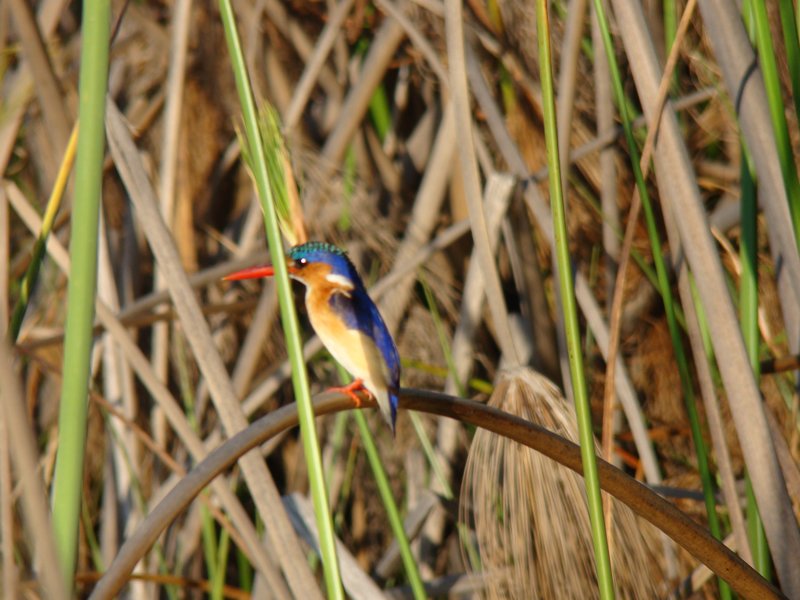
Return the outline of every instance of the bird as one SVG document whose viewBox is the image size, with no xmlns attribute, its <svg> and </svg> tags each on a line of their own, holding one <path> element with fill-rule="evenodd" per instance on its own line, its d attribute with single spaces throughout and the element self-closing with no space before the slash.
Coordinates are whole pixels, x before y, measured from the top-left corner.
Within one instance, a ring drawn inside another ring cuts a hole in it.
<svg viewBox="0 0 800 600">
<path fill-rule="evenodd" d="M 396 345 L 376 305 L 370 297 L 360 276 L 344 250 L 330 243 L 312 241 L 290 248 L 285 259 L 290 277 L 304 284 L 306 308 L 311 325 L 328 351 L 355 379 L 349 386 L 330 388 L 346 394 L 361 403 L 355 392 L 365 390 L 375 399 L 384 418 L 394 434 L 399 400 L 400 360 Z M 262 265 L 235 272 L 223 278 L 230 281 L 274 276 L 274 265 Z"/>
</svg>

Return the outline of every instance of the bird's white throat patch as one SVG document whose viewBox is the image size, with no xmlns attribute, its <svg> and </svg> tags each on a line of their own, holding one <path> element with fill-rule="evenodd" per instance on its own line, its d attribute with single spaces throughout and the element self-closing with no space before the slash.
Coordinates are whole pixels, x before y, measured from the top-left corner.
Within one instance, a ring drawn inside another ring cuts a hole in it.
<svg viewBox="0 0 800 600">
<path fill-rule="evenodd" d="M 330 273 L 325 275 L 325 279 L 331 283 L 347 290 L 352 290 L 354 286 L 350 280 L 346 277 L 338 274 Z"/>
</svg>

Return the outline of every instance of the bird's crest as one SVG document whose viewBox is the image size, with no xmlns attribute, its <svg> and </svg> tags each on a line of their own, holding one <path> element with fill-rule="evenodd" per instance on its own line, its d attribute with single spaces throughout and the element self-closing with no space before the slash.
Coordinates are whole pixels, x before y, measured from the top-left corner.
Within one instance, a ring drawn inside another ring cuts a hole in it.
<svg viewBox="0 0 800 600">
<path fill-rule="evenodd" d="M 320 273 L 331 283 L 345 290 L 352 289 L 361 285 L 356 269 L 347 256 L 345 251 L 334 245 L 322 242 L 309 242 L 292 248 L 289 252 L 289 257 L 300 271 L 304 270 L 307 265 L 322 264 L 329 266 L 329 271 Z"/>
<path fill-rule="evenodd" d="M 326 255 L 340 256 L 345 257 L 347 253 L 340 248 L 330 243 L 314 241 L 315 242 L 309 242 L 293 247 L 289 252 L 290 257 L 294 260 L 299 260 L 302 258 L 306 258 L 311 261 L 315 260 L 319 260 Z"/>
</svg>

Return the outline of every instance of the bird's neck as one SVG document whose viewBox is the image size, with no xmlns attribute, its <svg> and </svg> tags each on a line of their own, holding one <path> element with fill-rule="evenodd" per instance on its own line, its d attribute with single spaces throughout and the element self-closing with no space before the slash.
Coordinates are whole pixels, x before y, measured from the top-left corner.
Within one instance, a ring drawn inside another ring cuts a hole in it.
<svg viewBox="0 0 800 600">
<path fill-rule="evenodd" d="M 330 298 L 335 294 L 351 295 L 352 291 L 332 283 L 326 282 L 306 287 L 305 301 L 308 311 L 312 312 L 318 309 L 323 309 L 329 307 Z"/>
</svg>

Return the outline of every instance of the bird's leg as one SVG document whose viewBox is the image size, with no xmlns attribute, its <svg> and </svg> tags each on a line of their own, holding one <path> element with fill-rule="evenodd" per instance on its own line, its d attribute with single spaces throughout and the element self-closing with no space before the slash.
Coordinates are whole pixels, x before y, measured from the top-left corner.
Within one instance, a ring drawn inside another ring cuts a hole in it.
<svg viewBox="0 0 800 600">
<path fill-rule="evenodd" d="M 326 391 L 333 392 L 337 392 L 342 393 L 350 397 L 354 402 L 357 408 L 361 406 L 362 401 L 356 393 L 360 391 L 365 391 L 368 396 L 372 396 L 371 392 L 365 387 L 361 379 L 356 379 L 346 386 L 340 387 L 331 387 Z"/>
</svg>

